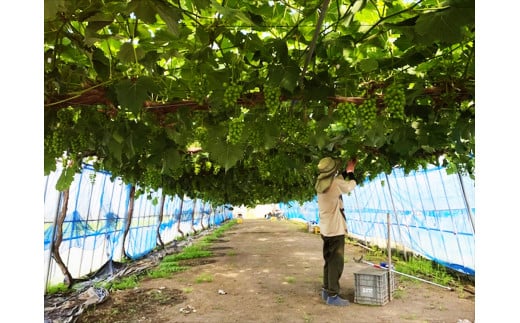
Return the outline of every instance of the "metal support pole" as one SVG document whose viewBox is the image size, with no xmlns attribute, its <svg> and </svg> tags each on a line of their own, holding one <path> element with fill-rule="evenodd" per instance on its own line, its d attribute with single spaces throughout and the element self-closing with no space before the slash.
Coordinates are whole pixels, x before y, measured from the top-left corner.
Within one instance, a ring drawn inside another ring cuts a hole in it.
<svg viewBox="0 0 520 323">
<path fill-rule="evenodd" d="M 388 264 L 388 268 L 392 268 L 391 247 L 391 236 L 390 223 L 391 217 L 389 211 L 387 214 L 387 244 Z M 388 272 L 388 292 L 390 302 L 392 299 L 392 290 L 393 288 L 392 283 L 391 274 L 392 273 Z"/>
<path fill-rule="evenodd" d="M 53 230 L 52 231 L 51 241 L 50 243 L 49 258 L 45 286 L 47 287 L 48 283 L 49 283 L 51 267 L 52 259 L 53 259 L 52 254 L 53 247 L 56 234 L 56 226 L 61 207 L 60 208 L 63 195 L 63 191 L 59 191 L 58 200 L 57 202 L 56 213 L 52 226 Z"/>
<path fill-rule="evenodd" d="M 468 198 L 467 195 L 462 179 L 460 172 L 457 172 L 459 180 L 460 186 L 461 184 L 461 189 L 463 193 L 464 201 L 468 214 L 473 231 L 474 234 L 475 232 L 475 230 L 474 217 L 468 202 Z"/>
<path fill-rule="evenodd" d="M 399 239 L 402 244 L 403 248 L 403 252 L 405 261 L 407 261 L 407 253 L 405 243 L 404 245 L 403 240 L 401 234 L 401 225 L 400 225 L 397 212 L 393 198 L 389 180 L 388 175 L 385 173 L 386 182 L 388 187 L 390 198 L 392 205 L 393 210 L 395 215 L 398 228 Z"/>
</svg>

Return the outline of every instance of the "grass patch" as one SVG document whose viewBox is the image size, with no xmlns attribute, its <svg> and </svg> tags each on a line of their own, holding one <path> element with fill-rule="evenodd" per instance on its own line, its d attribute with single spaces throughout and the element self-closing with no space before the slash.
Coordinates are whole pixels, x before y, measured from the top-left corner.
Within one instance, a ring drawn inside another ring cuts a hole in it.
<svg viewBox="0 0 520 323">
<path fill-rule="evenodd" d="M 285 281 L 288 283 L 294 283 L 296 280 L 296 278 L 292 276 L 287 276 L 286 278 L 285 276 Z"/>
<path fill-rule="evenodd" d="M 404 291 L 399 289 L 394 289 L 394 290 L 392 294 L 392 298 L 395 299 L 401 299 L 404 295 Z"/>
<path fill-rule="evenodd" d="M 179 262 L 173 261 L 162 261 L 157 268 L 154 269 L 148 272 L 147 275 L 150 278 L 161 278 L 170 277 L 172 273 L 180 272 L 185 270 L 189 267 L 181 266 L 177 263 Z"/>
<path fill-rule="evenodd" d="M 213 281 L 213 277 L 212 275 L 207 273 L 204 273 L 196 277 L 195 281 L 196 283 L 211 282 Z"/>
<path fill-rule="evenodd" d="M 401 317 L 406 320 L 417 320 L 418 316 L 417 318 L 417 315 L 412 313 L 413 314 L 409 314 L 403 315 Z"/>
<path fill-rule="evenodd" d="M 452 288 L 459 288 L 465 284 L 473 282 L 471 276 L 465 276 L 449 268 L 418 255 L 407 255 L 406 260 L 403 254 L 397 250 L 392 250 L 392 264 L 397 272 L 395 277 L 400 280 L 407 281 L 412 281 L 418 283 L 423 283 L 419 280 L 398 273 L 401 273 L 420 278 L 433 283 Z M 371 246 L 369 251 L 362 257 L 367 261 L 378 265 L 382 262 L 387 262 L 388 258 L 386 251 L 376 246 Z"/>
<path fill-rule="evenodd" d="M 173 262 L 181 260 L 193 259 L 198 258 L 208 257 L 212 255 L 212 252 L 208 250 L 205 250 L 206 246 L 198 244 L 196 244 L 189 246 L 185 247 L 179 254 L 168 255 L 163 258 L 163 262 Z"/>
<path fill-rule="evenodd" d="M 64 293 L 69 292 L 68 286 L 63 283 L 58 283 L 60 284 L 49 286 L 47 288 L 47 294 L 51 294 Z"/>
<path fill-rule="evenodd" d="M 276 303 L 280 304 L 284 303 L 285 300 L 284 300 L 283 296 L 279 295 L 277 295 L 276 298 Z"/>
<path fill-rule="evenodd" d="M 447 286 L 451 284 L 455 284 L 454 277 L 448 273 L 446 267 L 440 265 L 429 260 L 425 259 L 421 257 L 414 256 L 408 258 L 408 261 L 397 261 L 395 264 L 395 270 L 400 272 L 431 281 L 438 284 L 442 285 Z M 402 279 L 415 280 L 406 276 L 402 275 Z"/>
<path fill-rule="evenodd" d="M 207 250 L 211 244 L 213 242 L 222 236 L 229 229 L 236 224 L 236 220 L 231 220 L 216 229 L 211 233 L 200 239 L 201 240 L 190 246 L 184 247 L 180 253 L 163 257 L 163 261 L 175 261 L 193 259 L 198 258 L 209 257 L 213 255 L 211 251 Z"/>
<path fill-rule="evenodd" d="M 139 277 L 136 275 L 130 275 L 132 276 L 123 277 L 119 279 L 116 279 L 110 282 L 101 282 L 100 285 L 108 290 L 121 290 L 134 288 L 138 286 L 139 281 Z"/>
<path fill-rule="evenodd" d="M 297 230 L 298 231 L 302 232 L 309 233 L 308 228 L 308 224 L 307 222 L 295 221 L 291 221 L 295 226 Z"/>
</svg>

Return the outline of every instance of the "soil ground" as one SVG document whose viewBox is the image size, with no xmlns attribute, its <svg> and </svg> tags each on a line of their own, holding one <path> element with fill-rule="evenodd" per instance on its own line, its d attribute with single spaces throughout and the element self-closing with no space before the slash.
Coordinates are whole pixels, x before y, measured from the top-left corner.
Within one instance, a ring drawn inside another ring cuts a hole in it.
<svg viewBox="0 0 520 323">
<path fill-rule="evenodd" d="M 140 281 L 138 288 L 111 292 L 106 301 L 86 310 L 77 321 L 82 322 L 151 322 L 155 323 L 170 322 L 353 322 L 379 323 L 417 322 L 440 323 L 475 322 L 475 304 L 474 295 L 460 288 L 452 291 L 397 274 L 398 286 L 389 302 L 383 305 L 367 305 L 355 303 L 355 273 L 371 266 L 352 260 L 366 254 L 367 250 L 353 243 L 347 243 L 345 250 L 345 266 L 341 281 L 341 295 L 350 301 L 350 307 L 337 307 L 325 305 L 320 296 L 323 260 L 321 253 L 322 242 L 319 234 L 309 233 L 304 224 L 284 220 L 244 219 L 243 223 L 238 223 L 212 244 L 213 257 L 194 259 L 181 265 L 190 265 L 188 270 L 174 274 L 169 278 L 147 279 Z"/>
</svg>

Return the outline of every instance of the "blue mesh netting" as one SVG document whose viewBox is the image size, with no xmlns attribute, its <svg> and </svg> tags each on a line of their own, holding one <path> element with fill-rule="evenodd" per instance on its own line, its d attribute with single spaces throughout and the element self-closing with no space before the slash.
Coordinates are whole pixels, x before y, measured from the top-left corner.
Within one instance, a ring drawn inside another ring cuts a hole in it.
<svg viewBox="0 0 520 323">
<path fill-rule="evenodd" d="M 76 175 L 70 188 L 67 212 L 62 228 L 62 242 L 60 246 L 60 254 L 74 278 L 82 277 L 96 271 L 109 261 L 123 259 L 123 241 L 124 229 L 129 221 L 127 217 L 130 201 L 130 192 L 131 186 L 124 183 L 118 178 L 112 179 L 110 173 L 95 171 L 90 165 L 85 165 L 81 173 Z M 160 217 L 162 192 L 147 191 L 135 197 L 131 222 L 124 248 L 126 255 L 133 259 L 141 258 L 151 252 L 158 244 L 158 230 L 163 243 L 168 244 L 181 235 L 180 231 L 187 233 L 218 225 L 232 218 L 232 213 L 228 208 L 212 205 L 201 200 L 194 200 L 188 197 L 165 196 L 162 221 Z M 54 189 L 59 176 L 59 170 L 48 175 L 45 179 L 44 242 L 46 282 L 54 283 L 61 282 L 63 276 L 51 256 L 50 249 L 52 242 L 55 238 L 56 222 L 63 203 L 62 195 Z"/>
<path fill-rule="evenodd" d="M 352 192 L 343 196 L 349 236 L 368 242 L 373 243 L 385 248 L 388 237 L 387 217 L 390 213 L 390 236 L 392 243 L 409 252 L 412 251 L 438 263 L 463 273 L 471 275 L 475 275 L 474 242 L 474 222 L 473 217 L 475 213 L 474 182 L 467 176 L 462 176 L 458 174 L 448 175 L 445 169 L 434 166 L 405 175 L 402 169 L 394 169 L 390 175 L 380 174 L 376 179 L 359 186 Z M 301 205 L 295 202 L 279 205 L 280 209 L 290 218 L 319 223 L 319 218 L 316 199 Z"/>
</svg>

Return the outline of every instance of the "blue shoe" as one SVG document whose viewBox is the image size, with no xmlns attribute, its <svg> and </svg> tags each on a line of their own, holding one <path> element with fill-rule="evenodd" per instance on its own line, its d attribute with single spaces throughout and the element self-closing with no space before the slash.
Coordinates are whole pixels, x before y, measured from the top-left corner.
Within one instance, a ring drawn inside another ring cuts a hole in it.
<svg viewBox="0 0 520 323">
<path fill-rule="evenodd" d="M 340 306 L 346 306 L 350 305 L 349 301 L 341 298 L 339 295 L 334 295 L 336 296 L 328 296 L 326 303 L 327 305 Z"/>
<path fill-rule="evenodd" d="M 322 288 L 321 292 L 321 296 L 324 301 L 326 301 L 328 297 L 328 294 L 326 290 Z"/>
</svg>

